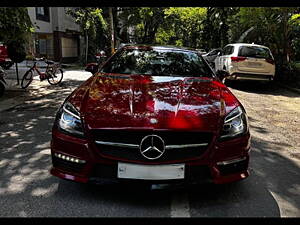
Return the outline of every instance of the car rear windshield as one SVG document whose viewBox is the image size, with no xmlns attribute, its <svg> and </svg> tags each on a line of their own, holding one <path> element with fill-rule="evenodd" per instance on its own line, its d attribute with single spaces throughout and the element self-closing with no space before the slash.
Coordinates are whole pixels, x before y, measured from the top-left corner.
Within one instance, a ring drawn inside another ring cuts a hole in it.
<svg viewBox="0 0 300 225">
<path fill-rule="evenodd" d="M 269 49 L 263 47 L 253 46 L 241 46 L 239 49 L 238 56 L 249 57 L 259 58 L 272 59 L 272 57 Z"/>
<path fill-rule="evenodd" d="M 212 77 L 213 73 L 201 57 L 195 52 L 191 51 L 177 50 L 171 49 L 135 48 L 125 48 L 116 53 L 102 68 L 100 72 L 107 73 L 132 74 L 138 74 L 160 76 L 173 76 L 208 77 Z"/>
</svg>

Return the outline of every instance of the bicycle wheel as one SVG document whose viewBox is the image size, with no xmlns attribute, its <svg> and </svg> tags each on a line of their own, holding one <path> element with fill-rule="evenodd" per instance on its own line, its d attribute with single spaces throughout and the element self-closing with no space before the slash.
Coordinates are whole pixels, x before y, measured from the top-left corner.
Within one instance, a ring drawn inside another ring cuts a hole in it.
<svg viewBox="0 0 300 225">
<path fill-rule="evenodd" d="M 28 87 L 32 81 L 33 79 L 33 74 L 32 70 L 28 70 L 24 75 L 21 82 L 21 87 L 24 89 Z"/>
<path fill-rule="evenodd" d="M 62 69 L 56 69 L 55 72 L 49 71 L 47 73 L 48 76 L 47 79 L 49 83 L 49 84 L 53 85 L 57 85 L 58 84 L 62 81 L 63 77 L 63 73 Z"/>
</svg>

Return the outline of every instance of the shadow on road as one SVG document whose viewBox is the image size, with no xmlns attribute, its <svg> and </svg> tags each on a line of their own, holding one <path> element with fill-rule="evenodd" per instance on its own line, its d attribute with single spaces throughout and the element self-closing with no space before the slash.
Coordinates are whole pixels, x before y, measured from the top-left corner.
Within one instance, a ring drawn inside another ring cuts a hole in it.
<svg viewBox="0 0 300 225">
<path fill-rule="evenodd" d="M 300 94 L 289 91 L 279 86 L 275 82 L 255 81 L 250 80 L 247 80 L 243 81 L 231 81 L 227 86 L 234 89 L 246 92 L 260 94 L 265 94 L 282 96 L 293 97 L 300 97 Z"/>
</svg>

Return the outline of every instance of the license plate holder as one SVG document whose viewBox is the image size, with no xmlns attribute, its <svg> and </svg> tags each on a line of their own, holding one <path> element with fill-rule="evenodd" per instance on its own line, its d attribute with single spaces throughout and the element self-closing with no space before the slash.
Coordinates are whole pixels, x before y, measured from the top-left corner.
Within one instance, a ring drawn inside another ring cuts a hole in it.
<svg viewBox="0 0 300 225">
<path fill-rule="evenodd" d="M 118 165 L 118 169 L 117 176 L 118 178 L 131 179 L 152 180 L 167 180 L 180 179 L 184 179 L 185 169 L 185 164 L 180 164 L 158 165 L 141 165 L 137 164 L 123 163 L 119 162 Z"/>
<path fill-rule="evenodd" d="M 257 62 L 248 62 L 248 66 L 251 67 L 257 68 L 262 66 L 262 64 Z"/>
</svg>

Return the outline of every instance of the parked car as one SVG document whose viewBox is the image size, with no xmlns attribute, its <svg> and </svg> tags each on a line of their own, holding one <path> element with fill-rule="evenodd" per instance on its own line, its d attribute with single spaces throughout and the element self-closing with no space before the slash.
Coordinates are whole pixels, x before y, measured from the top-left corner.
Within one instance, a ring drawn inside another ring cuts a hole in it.
<svg viewBox="0 0 300 225">
<path fill-rule="evenodd" d="M 12 60 L 8 57 L 7 48 L 8 47 L 0 43 L 0 65 L 3 69 L 8 70 L 13 64 Z"/>
<path fill-rule="evenodd" d="M 274 58 L 269 48 L 263 45 L 251 44 L 238 43 L 234 44 L 230 44 L 224 47 L 224 48 L 220 55 L 216 58 L 215 62 L 216 70 L 223 70 L 227 71 L 230 75 L 225 79 L 234 80 L 250 79 L 253 80 L 273 80 L 275 73 L 275 65 Z"/>
<path fill-rule="evenodd" d="M 143 181 L 152 183 L 161 182 L 201 182 L 209 180 L 217 184 L 237 181 L 248 177 L 250 138 L 247 116 L 244 107 L 225 85 L 220 80 L 225 75 L 220 72 L 215 74 L 197 51 L 182 48 L 162 46 L 124 46 L 117 52 L 91 77 L 68 96 L 58 111 L 52 130 L 51 153 L 53 166 L 50 171 L 52 175 L 77 182 L 101 181 L 103 179 L 115 179 L 119 181 Z"/>
<path fill-rule="evenodd" d="M 218 49 L 214 49 L 205 54 L 202 55 L 202 56 L 210 65 L 214 70 L 215 67 L 215 60 L 218 55 L 218 53 L 219 55 L 221 51 L 222 53 L 222 49 L 220 48 L 216 48 Z"/>
</svg>

